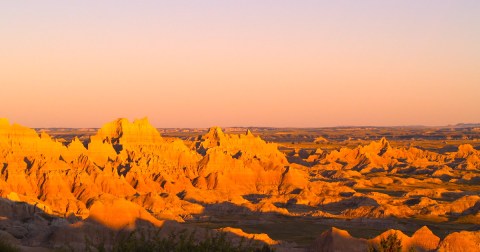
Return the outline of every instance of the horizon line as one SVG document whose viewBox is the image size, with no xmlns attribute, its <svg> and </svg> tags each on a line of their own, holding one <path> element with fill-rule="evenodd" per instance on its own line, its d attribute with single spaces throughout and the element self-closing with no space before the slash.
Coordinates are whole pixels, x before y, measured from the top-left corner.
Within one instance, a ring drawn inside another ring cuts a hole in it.
<svg viewBox="0 0 480 252">
<path fill-rule="evenodd" d="M 213 127 L 219 127 L 223 129 L 240 128 L 244 129 L 255 128 L 261 128 L 284 129 L 310 129 L 333 128 L 398 128 L 400 127 L 411 128 L 418 127 L 431 128 L 456 127 L 461 126 L 470 127 L 480 127 L 480 122 L 478 123 L 461 123 L 441 125 L 423 125 L 419 124 L 417 125 L 413 124 L 407 125 L 347 125 L 325 126 L 308 126 L 304 127 L 300 126 L 246 126 L 221 126 L 215 125 L 207 127 L 159 127 L 152 125 L 155 129 L 209 129 Z M 63 127 L 59 126 L 47 127 L 30 127 L 33 129 L 100 129 L 103 125 L 99 127 Z M 17 124 L 16 122 L 12 124 Z"/>
</svg>

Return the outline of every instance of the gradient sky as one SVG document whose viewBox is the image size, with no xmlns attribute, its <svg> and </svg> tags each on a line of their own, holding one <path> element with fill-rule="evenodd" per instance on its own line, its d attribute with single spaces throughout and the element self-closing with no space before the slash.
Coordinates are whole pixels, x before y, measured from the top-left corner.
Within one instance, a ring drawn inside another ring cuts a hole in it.
<svg viewBox="0 0 480 252">
<path fill-rule="evenodd" d="M 348 125 L 443 125 L 464 122 L 480 122 L 480 1 L 407 0 L 389 1 L 380 0 L 322 1 L 227 1 L 25 1 L 0 1 L 0 116 L 30 127 L 97 127 L 118 117 L 135 118 L 148 117 L 156 127 L 269 126 L 314 127 Z"/>
</svg>

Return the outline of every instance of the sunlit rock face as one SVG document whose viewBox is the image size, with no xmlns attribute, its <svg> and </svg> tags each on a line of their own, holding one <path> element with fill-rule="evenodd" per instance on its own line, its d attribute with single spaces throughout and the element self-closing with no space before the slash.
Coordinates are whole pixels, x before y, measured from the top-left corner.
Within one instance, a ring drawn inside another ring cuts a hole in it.
<svg viewBox="0 0 480 252">
<path fill-rule="evenodd" d="M 284 155 L 280 152 L 275 144 L 267 143 L 258 137 L 255 137 L 249 130 L 244 134 L 234 135 L 224 134 L 220 128 L 215 127 L 210 129 L 208 133 L 200 138 L 200 140 L 195 143 L 197 152 L 205 154 L 199 163 L 198 170 L 199 177 L 196 180 L 196 186 L 202 189 L 215 190 L 231 193 L 245 194 L 254 193 L 271 193 L 277 190 L 282 181 L 282 177 L 289 171 L 286 167 L 288 163 Z"/>
<path fill-rule="evenodd" d="M 438 251 L 443 252 L 451 251 L 452 252 L 480 251 L 480 231 L 462 231 L 460 232 L 455 232 L 450 234 L 441 241 L 439 246 Z"/>
<path fill-rule="evenodd" d="M 143 215 L 151 214 L 158 217 L 182 221 L 181 217 L 202 212 L 203 206 L 181 199 L 178 195 L 191 195 L 190 201 L 195 200 L 201 202 L 220 201 L 230 198 L 237 198 L 247 194 L 260 193 L 279 194 L 279 188 L 293 190 L 308 183 L 308 179 L 306 174 L 289 167 L 285 157 L 274 144 L 267 143 L 249 131 L 240 135 L 224 134 L 220 128 L 212 128 L 207 134 L 200 137 L 194 149 L 187 147 L 181 139 L 163 139 L 158 131 L 145 119 L 130 122 L 126 119 L 118 119 L 105 125 L 84 144 L 77 137 L 64 146 L 43 133 L 39 136 L 34 130 L 17 125 L 11 125 L 5 120 L 1 121 L 0 136 L 1 158 L 4 169 L 2 170 L 1 193 L 5 196 L 12 192 L 18 194 L 19 200 L 44 205 L 53 213 L 64 216 L 75 215 L 83 219 L 91 217 L 91 209 L 94 205 L 97 218 L 99 209 L 94 202 L 107 197 L 127 200 L 147 210 Z M 109 204 L 103 203 L 101 209 L 108 211 Z"/>
<path fill-rule="evenodd" d="M 93 234 L 89 227 L 101 227 L 110 230 L 132 230 L 140 226 L 153 228 L 164 227 L 166 223 L 201 222 L 205 218 L 240 216 L 262 222 L 265 216 L 287 218 L 310 222 L 328 220 L 331 224 L 357 221 L 389 223 L 395 219 L 433 218 L 438 222 L 470 224 L 480 223 L 480 197 L 475 193 L 480 176 L 480 152 L 468 144 L 461 145 L 453 152 L 439 153 L 412 147 L 394 147 L 385 138 L 352 148 L 343 147 L 331 150 L 297 148 L 288 156 L 296 159 L 288 159 L 276 143 L 269 143 L 249 131 L 241 134 L 226 134 L 218 126 L 186 143 L 180 139 L 164 137 L 145 119 L 137 120 L 118 119 L 105 125 L 84 142 L 74 136 L 70 142 L 62 142 L 43 133 L 0 119 L 0 219 L 0 227 L 26 243 L 26 238 L 47 242 L 50 236 L 42 234 L 41 230 L 50 230 L 50 235 L 58 241 L 62 240 L 61 229 L 76 242 L 80 242 L 75 236 L 75 230 Z M 344 230 L 332 228 L 318 237 L 311 247 L 320 251 L 362 251 L 392 233 L 396 232 L 404 248 L 412 247 L 419 251 L 461 251 L 457 247 L 475 248 L 478 232 L 451 232 L 442 240 L 425 226 L 415 232 L 388 231 L 372 239 L 355 238 Z M 264 232 L 253 235 L 235 227 L 221 229 L 236 236 L 260 240 L 268 244 L 283 244 Z M 330 144 L 320 140 L 318 144 Z"/>
<path fill-rule="evenodd" d="M 311 251 L 368 251 L 368 247 L 379 247 L 382 240 L 387 240 L 390 235 L 395 235 L 399 242 L 403 250 L 401 251 L 408 251 L 411 249 L 424 252 L 436 250 L 440 242 L 440 238 L 433 234 L 431 230 L 428 227 L 424 226 L 417 230 L 411 237 L 398 230 L 389 230 L 371 239 L 365 239 L 352 237 L 347 231 L 333 227 L 320 235 L 311 246 Z M 462 250 L 446 250 L 449 251 L 464 251 Z M 472 235 L 470 231 L 465 233 Z M 447 242 L 451 238 L 446 238 Z"/>
<path fill-rule="evenodd" d="M 39 136 L 34 130 L 17 125 L 11 125 L 5 120 L 0 121 L 0 160 L 3 166 L 0 193 L 4 196 L 14 193 L 18 194 L 19 200 L 35 204 L 45 205 L 49 212 L 65 216 L 73 214 L 86 219 L 94 201 L 106 196 L 121 199 L 127 199 L 140 207 L 147 207 L 152 213 L 175 219 L 179 218 L 176 209 L 183 215 L 188 208 L 187 215 L 201 210 L 200 206 L 193 207 L 191 203 L 181 201 L 175 194 L 192 187 L 189 176 L 195 176 L 200 155 L 186 147 L 181 140 L 167 141 L 162 138 L 156 129 L 151 126 L 146 119 L 137 120 L 132 123 L 125 119 L 119 119 L 102 127 L 97 134 L 91 137 L 89 143 L 82 143 L 76 137 L 65 146 L 43 133 Z M 161 193 L 169 194 L 167 198 L 155 196 Z M 148 200 L 137 200 L 138 197 L 148 198 Z M 103 204 L 104 209 L 108 209 L 109 204 Z M 146 212 L 141 215 L 150 215 Z M 162 214 L 167 211 L 167 215 Z"/>
</svg>

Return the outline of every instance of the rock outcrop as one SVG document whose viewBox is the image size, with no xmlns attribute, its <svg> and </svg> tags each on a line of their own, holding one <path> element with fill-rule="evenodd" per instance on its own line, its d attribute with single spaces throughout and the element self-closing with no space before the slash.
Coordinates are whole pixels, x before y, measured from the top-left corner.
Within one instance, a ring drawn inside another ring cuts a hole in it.
<svg viewBox="0 0 480 252">
<path fill-rule="evenodd" d="M 414 233 L 411 237 L 398 230 L 388 230 L 374 238 L 367 240 L 365 239 L 352 237 L 347 231 L 335 228 L 324 231 L 315 241 L 309 251 L 368 251 L 369 247 L 378 247 L 382 239 L 386 240 L 389 235 L 396 234 L 397 239 L 401 242 L 402 251 L 409 251 L 410 249 L 421 252 L 434 251 L 480 251 L 480 247 L 479 232 L 469 232 L 465 231 L 459 232 L 455 232 L 447 236 L 444 240 L 440 242 L 440 238 L 434 234 L 428 227 L 424 226 Z"/>
<path fill-rule="evenodd" d="M 202 218 L 219 218 L 234 214 L 241 216 L 270 216 L 286 218 L 305 218 L 312 222 L 327 220 L 334 224 L 338 221 L 386 221 L 415 218 L 431 219 L 449 224 L 463 223 L 469 227 L 480 219 L 480 198 L 478 192 L 480 152 L 469 144 L 460 145 L 455 152 L 438 153 L 413 147 L 394 147 L 385 138 L 353 148 L 344 147 L 334 150 L 323 150 L 319 148 L 296 148 L 286 156 L 275 143 L 268 143 L 248 130 L 243 134 L 225 134 L 220 127 L 213 127 L 205 134 L 185 142 L 180 139 L 164 137 L 145 119 L 136 120 L 118 119 L 103 126 L 85 142 L 74 136 L 70 142 L 59 141 L 44 132 L 40 132 L 0 119 L 0 229 L 6 231 L 6 237 L 18 243 L 34 246 L 53 246 L 48 239 L 70 241 L 78 245 L 80 241 L 75 232 L 91 234 L 90 228 L 104 230 L 131 230 L 141 226 L 152 228 L 164 227 L 169 222 L 202 221 Z M 376 243 L 395 231 L 405 248 L 413 248 L 419 251 L 474 251 L 478 246 L 478 231 L 464 231 L 451 233 L 442 241 L 426 227 L 421 227 L 411 237 L 397 230 L 390 230 L 373 239 L 357 239 L 344 230 L 332 228 L 320 235 L 311 248 L 318 251 L 366 251 L 369 245 Z M 248 234 L 237 228 L 220 229 L 241 237 L 250 238 L 269 244 L 280 243 L 266 234 Z M 324 139 L 317 139 L 317 143 L 325 143 Z"/>
<path fill-rule="evenodd" d="M 367 240 L 354 238 L 347 231 L 339 229 L 333 227 L 328 230 L 322 233 L 314 242 L 310 249 L 312 251 L 317 251 L 332 252 L 341 251 L 362 252 L 367 251 L 368 247 Z"/>
<path fill-rule="evenodd" d="M 467 252 L 480 251 L 480 231 L 468 232 L 470 231 L 462 231 L 460 232 L 455 232 L 450 234 L 441 241 L 438 250 L 440 252 Z"/>
</svg>

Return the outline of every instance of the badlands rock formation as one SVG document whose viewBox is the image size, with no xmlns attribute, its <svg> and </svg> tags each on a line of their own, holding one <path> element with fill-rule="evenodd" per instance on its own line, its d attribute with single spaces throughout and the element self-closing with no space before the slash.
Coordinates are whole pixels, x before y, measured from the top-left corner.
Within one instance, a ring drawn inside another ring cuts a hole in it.
<svg viewBox="0 0 480 252">
<path fill-rule="evenodd" d="M 299 149 L 295 159 L 289 160 L 274 143 L 268 143 L 248 131 L 243 134 L 226 134 L 217 126 L 187 144 L 179 139 L 165 138 L 145 119 L 130 122 L 123 118 L 106 124 L 85 143 L 76 138 L 69 142 L 63 143 L 43 133 L 0 119 L 0 228 L 17 242 L 26 246 L 51 248 L 68 242 L 80 246 L 84 237 L 92 234 L 96 230 L 131 230 L 144 227 L 153 228 L 193 224 L 206 218 L 219 220 L 234 216 L 238 219 L 253 218 L 257 221 L 274 220 L 279 216 L 294 218 L 299 222 L 305 219 L 345 224 L 347 220 L 385 220 L 387 224 L 396 219 L 431 219 L 451 225 L 459 222 L 474 231 L 480 219 L 480 197 L 477 192 L 480 179 L 480 152 L 470 145 L 459 145 L 458 151 L 442 154 L 416 148 L 393 148 L 385 138 L 367 145 L 330 151 L 319 150 L 309 151 Z M 453 248 L 464 243 L 474 252 L 477 247 L 478 231 L 449 232 L 443 241 L 424 226 L 410 237 L 398 231 L 404 248 L 413 247 L 420 251 L 460 251 Z M 377 242 L 388 233 L 370 240 L 353 238 L 347 231 L 331 228 L 320 236 L 311 247 L 319 251 L 365 251 L 369 244 Z M 240 229 L 223 226 L 219 229 L 242 237 L 255 238 L 272 245 L 283 244 L 269 234 L 251 235 Z"/>
<path fill-rule="evenodd" d="M 421 252 L 433 251 L 446 252 L 457 252 L 480 251 L 480 231 L 469 232 L 467 231 L 455 232 L 448 235 L 441 241 L 439 237 L 432 233 L 428 227 L 424 226 L 415 232 L 411 237 L 398 230 L 389 230 L 371 239 L 365 239 L 352 237 L 347 231 L 333 227 L 320 235 L 311 246 L 310 251 L 367 251 L 369 247 L 375 246 L 378 247 L 382 239 L 386 239 L 389 234 L 396 234 L 401 243 L 402 251 L 409 251 L 410 249 Z"/>
<path fill-rule="evenodd" d="M 387 239 L 388 235 L 395 234 L 400 241 L 403 251 L 407 251 L 413 249 L 420 252 L 436 250 L 439 246 L 440 242 L 440 238 L 433 234 L 428 227 L 424 226 L 415 232 L 411 237 L 398 230 L 388 230 L 374 238 L 370 239 L 365 239 L 352 237 L 348 232 L 334 227 L 322 233 L 315 241 L 310 250 L 317 251 L 367 251 L 369 247 L 378 247 L 382 239 Z M 450 246 L 448 242 L 454 239 L 458 239 L 458 233 L 454 233 L 447 236 L 440 247 L 440 251 L 477 251 L 480 247 L 471 246 L 470 244 L 475 244 L 475 240 L 471 243 L 465 243 L 467 250 L 461 250 L 465 248 L 445 247 Z M 474 238 L 477 232 L 464 232 L 467 238 Z M 461 243 L 457 242 L 454 244 L 458 245 Z"/>
<path fill-rule="evenodd" d="M 105 125 L 86 143 L 82 143 L 76 138 L 65 146 L 43 133 L 39 135 L 33 130 L 2 120 L 0 126 L 0 161 L 2 165 L 0 185 L 0 196 L 15 202 L 24 202 L 34 207 L 30 212 L 40 211 L 56 216 L 89 222 L 96 222 L 113 229 L 134 228 L 139 219 L 157 226 L 162 224 L 161 220 L 169 219 L 181 222 L 189 215 L 202 213 L 204 206 L 198 203 L 221 202 L 227 200 L 246 202 L 241 196 L 245 194 L 264 193 L 278 194 L 279 188 L 295 188 L 295 176 L 291 176 L 295 171 L 288 168 L 286 158 L 277 149 L 276 145 L 267 143 L 248 132 L 243 135 L 226 135 L 218 128 L 212 128 L 209 133 L 199 138 L 193 149 L 188 147 L 180 140 L 165 140 L 145 119 L 137 120 L 132 123 L 125 119 L 119 119 Z"/>
</svg>

